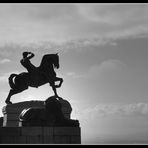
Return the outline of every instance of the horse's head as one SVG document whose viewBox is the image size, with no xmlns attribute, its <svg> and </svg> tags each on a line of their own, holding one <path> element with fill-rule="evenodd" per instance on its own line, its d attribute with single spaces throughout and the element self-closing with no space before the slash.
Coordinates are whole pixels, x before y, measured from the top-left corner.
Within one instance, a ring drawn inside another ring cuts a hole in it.
<svg viewBox="0 0 148 148">
<path fill-rule="evenodd" d="M 59 58 L 58 54 L 48 54 L 44 55 L 41 62 L 40 67 L 45 68 L 49 66 L 50 65 L 51 67 L 51 63 L 54 67 L 55 68 L 57 68 L 58 70 L 59 66 Z"/>
<path fill-rule="evenodd" d="M 54 54 L 53 53 L 53 58 L 52 59 L 54 67 L 58 69 L 59 67 L 59 57 L 58 53 Z"/>
</svg>

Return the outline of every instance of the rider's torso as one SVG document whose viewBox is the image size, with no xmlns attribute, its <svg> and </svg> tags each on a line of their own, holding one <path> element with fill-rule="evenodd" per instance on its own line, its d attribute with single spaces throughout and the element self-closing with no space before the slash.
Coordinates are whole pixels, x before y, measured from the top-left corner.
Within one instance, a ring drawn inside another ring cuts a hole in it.
<svg viewBox="0 0 148 148">
<path fill-rule="evenodd" d="M 23 59 L 20 61 L 23 66 L 29 71 L 27 72 L 33 72 L 36 68 L 30 61 L 30 60 L 26 58 L 24 59 Z"/>
</svg>

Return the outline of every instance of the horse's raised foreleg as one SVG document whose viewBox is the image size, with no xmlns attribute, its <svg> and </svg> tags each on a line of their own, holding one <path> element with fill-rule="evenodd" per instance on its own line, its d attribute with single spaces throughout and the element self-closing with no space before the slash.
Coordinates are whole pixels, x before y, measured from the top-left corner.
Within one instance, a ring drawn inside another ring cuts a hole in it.
<svg viewBox="0 0 148 148">
<path fill-rule="evenodd" d="M 53 90 L 56 97 L 59 97 L 57 93 L 56 87 L 55 86 L 55 82 L 53 81 L 49 83 Z"/>
<path fill-rule="evenodd" d="M 50 85 L 52 88 L 56 97 L 61 99 L 62 98 L 58 96 L 56 88 L 62 87 L 61 86 L 63 82 L 63 79 L 61 78 L 56 77 L 54 80 L 55 81 L 50 82 Z M 60 81 L 59 85 L 55 85 L 56 80 L 57 81 Z"/>
<path fill-rule="evenodd" d="M 62 87 L 61 86 L 63 82 L 63 79 L 58 77 L 57 76 L 54 80 L 56 83 L 56 81 L 60 81 L 59 85 L 55 85 L 56 88 Z"/>
</svg>

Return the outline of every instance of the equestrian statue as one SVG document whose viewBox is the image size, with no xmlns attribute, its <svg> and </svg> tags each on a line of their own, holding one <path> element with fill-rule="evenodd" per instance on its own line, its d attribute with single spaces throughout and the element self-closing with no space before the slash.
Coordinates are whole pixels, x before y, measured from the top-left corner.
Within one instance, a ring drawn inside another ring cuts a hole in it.
<svg viewBox="0 0 148 148">
<path fill-rule="evenodd" d="M 59 56 L 56 52 L 56 54 L 48 54 L 44 55 L 41 61 L 40 66 L 37 67 L 32 64 L 30 60 L 32 58 L 36 55 L 35 54 L 31 52 L 23 52 L 23 57 L 20 61 L 21 65 L 27 69 L 27 72 L 23 72 L 19 74 L 11 74 L 9 78 L 7 79 L 10 81 L 8 81 L 11 88 L 7 97 L 5 101 L 7 105 L 8 104 L 12 104 L 12 102 L 10 100 L 11 96 L 12 96 L 23 91 L 28 89 L 29 85 L 31 87 L 35 87 L 37 88 L 47 83 L 49 83 L 52 88 L 54 92 L 54 95 L 58 98 L 60 98 L 57 93 L 56 87 L 57 88 L 61 87 L 62 83 L 63 83 L 63 79 L 56 76 L 56 74 L 54 70 L 56 68 L 57 70 L 60 66 L 59 65 Z M 55 86 L 55 82 L 59 81 L 58 85 L 56 84 Z"/>
</svg>

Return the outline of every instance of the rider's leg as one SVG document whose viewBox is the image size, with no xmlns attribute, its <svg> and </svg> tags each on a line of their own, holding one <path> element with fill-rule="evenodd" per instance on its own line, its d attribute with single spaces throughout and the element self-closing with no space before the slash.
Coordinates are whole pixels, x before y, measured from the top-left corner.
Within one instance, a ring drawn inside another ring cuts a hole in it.
<svg viewBox="0 0 148 148">
<path fill-rule="evenodd" d="M 59 97 L 57 93 L 57 92 L 54 82 L 51 82 L 50 85 L 52 88 L 56 97 Z"/>
</svg>

